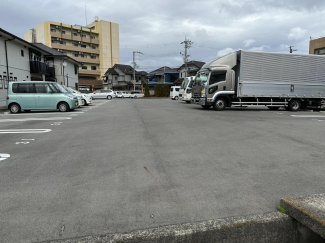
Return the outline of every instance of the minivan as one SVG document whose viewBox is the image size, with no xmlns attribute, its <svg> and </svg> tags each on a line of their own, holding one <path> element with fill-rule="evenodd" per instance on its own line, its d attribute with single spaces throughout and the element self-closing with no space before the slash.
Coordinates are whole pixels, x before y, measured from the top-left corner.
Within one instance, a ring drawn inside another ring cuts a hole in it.
<svg viewBox="0 0 325 243">
<path fill-rule="evenodd" d="M 179 91 L 181 87 L 179 86 L 171 86 L 170 93 L 170 98 L 173 100 L 178 100 L 179 98 Z"/>
<path fill-rule="evenodd" d="M 72 95 L 65 90 L 62 86 L 55 82 L 39 81 L 15 81 L 9 82 L 8 89 L 8 93 L 6 103 L 7 107 L 11 113 L 18 113 L 22 110 L 28 112 L 31 110 L 54 110 L 58 109 L 62 112 L 73 110 L 78 106 L 78 100 L 76 96 Z"/>
</svg>

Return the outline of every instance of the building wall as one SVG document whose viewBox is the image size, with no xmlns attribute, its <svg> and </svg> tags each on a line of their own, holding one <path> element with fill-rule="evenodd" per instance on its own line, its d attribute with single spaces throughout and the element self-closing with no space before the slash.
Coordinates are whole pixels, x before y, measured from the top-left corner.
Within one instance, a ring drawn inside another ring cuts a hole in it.
<svg viewBox="0 0 325 243">
<path fill-rule="evenodd" d="M 188 67 L 188 76 L 190 76 L 190 71 L 193 70 L 197 70 L 197 71 L 199 70 L 198 67 L 192 64 L 188 64 L 187 69 Z M 187 68 L 183 67 L 179 70 L 179 77 L 182 78 L 186 77 L 186 69 Z"/>
<path fill-rule="evenodd" d="M 63 84 L 70 87 L 75 88 L 76 88 L 76 84 L 78 84 L 78 71 L 76 75 L 75 70 L 75 64 L 67 59 L 63 57 L 56 57 L 54 60 L 54 64 L 56 77 L 57 81 L 59 84 Z M 66 68 L 65 66 L 63 71 L 63 66 L 62 64 L 64 60 L 67 63 Z M 63 73 L 64 71 L 64 75 L 63 77 Z"/>
<path fill-rule="evenodd" d="M 24 80 L 29 81 L 30 79 L 29 52 L 29 49 L 23 45 L 12 41 L 7 41 L 7 51 L 8 59 L 9 79 L 12 80 L 17 80 L 21 81 Z M 6 80 L 8 80 L 6 60 L 5 45 L 5 41 L 8 38 L 0 37 L 0 106 L 5 106 L 5 104 L 7 93 L 7 81 L 3 81 L 5 75 Z M 23 50 L 24 55 L 23 57 L 21 52 Z"/>
<path fill-rule="evenodd" d="M 315 54 L 315 50 L 323 48 L 325 48 L 325 37 L 323 37 L 321 38 L 315 39 L 310 41 L 309 54 Z M 325 54 L 324 52 L 323 56 Z"/>
</svg>

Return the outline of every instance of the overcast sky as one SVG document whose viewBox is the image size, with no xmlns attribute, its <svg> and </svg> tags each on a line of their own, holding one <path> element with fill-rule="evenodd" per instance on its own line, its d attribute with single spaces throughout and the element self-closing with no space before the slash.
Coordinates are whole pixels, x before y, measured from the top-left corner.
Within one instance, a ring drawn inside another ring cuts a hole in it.
<svg viewBox="0 0 325 243">
<path fill-rule="evenodd" d="M 0 27 L 22 38 L 25 32 L 46 20 L 50 20 L 70 24 L 85 25 L 87 15 L 87 24 L 93 22 L 95 16 L 108 21 L 118 23 L 120 32 L 120 55 L 122 64 L 132 64 L 132 51 L 141 51 L 144 55 L 137 55 L 138 70 L 150 71 L 163 66 L 178 67 L 183 63 L 183 58 L 180 52 L 184 52 L 184 45 L 180 44 L 186 37 L 193 42 L 192 48 L 189 49 L 190 59 L 205 62 L 235 50 L 249 50 L 279 52 L 289 52 L 289 45 L 294 46 L 298 53 L 308 54 L 310 37 L 315 38 L 325 35 L 325 0 L 186 0 L 74 0 L 0 0 Z M 85 4 L 87 12 L 85 16 Z"/>
</svg>

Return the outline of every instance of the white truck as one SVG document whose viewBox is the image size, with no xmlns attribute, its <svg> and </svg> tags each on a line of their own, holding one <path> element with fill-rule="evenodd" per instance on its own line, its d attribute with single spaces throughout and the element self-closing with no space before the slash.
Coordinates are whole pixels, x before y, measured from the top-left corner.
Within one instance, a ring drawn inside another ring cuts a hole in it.
<svg viewBox="0 0 325 243">
<path fill-rule="evenodd" d="M 187 85 L 189 81 L 189 80 L 188 78 L 184 78 L 179 90 L 179 99 L 181 100 L 183 99 L 184 91 L 185 93 L 185 88 Z"/>
<path fill-rule="evenodd" d="M 192 88 L 195 77 L 196 76 L 191 76 L 186 78 L 188 80 L 185 85 L 182 97 L 182 101 L 186 101 L 184 102 L 189 103 L 191 102 L 192 92 Z"/>
<path fill-rule="evenodd" d="M 192 89 L 192 94 L 191 103 L 198 104 L 207 109 L 212 106 L 216 110 L 221 110 L 233 106 L 264 105 L 273 110 L 283 107 L 288 110 L 297 111 L 302 108 L 322 108 L 325 104 L 325 56 L 319 55 L 309 55 L 242 51 L 237 51 L 212 61 L 204 65 L 197 74 Z"/>
<path fill-rule="evenodd" d="M 171 86 L 170 91 L 170 98 L 173 100 L 178 100 L 179 98 L 179 91 L 181 86 Z"/>
</svg>

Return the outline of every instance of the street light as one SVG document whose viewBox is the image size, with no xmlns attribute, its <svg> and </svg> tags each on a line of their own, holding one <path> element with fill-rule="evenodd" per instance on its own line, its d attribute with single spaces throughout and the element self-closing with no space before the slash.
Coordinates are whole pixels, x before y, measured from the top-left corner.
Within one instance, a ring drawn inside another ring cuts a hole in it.
<svg viewBox="0 0 325 243">
<path fill-rule="evenodd" d="M 66 61 L 64 59 L 62 63 L 63 69 L 63 82 L 65 86 L 65 80 L 64 69 L 67 65 Z"/>
</svg>

